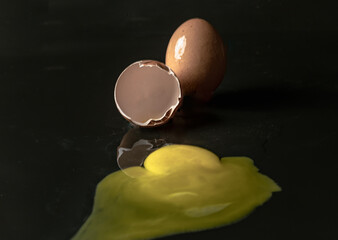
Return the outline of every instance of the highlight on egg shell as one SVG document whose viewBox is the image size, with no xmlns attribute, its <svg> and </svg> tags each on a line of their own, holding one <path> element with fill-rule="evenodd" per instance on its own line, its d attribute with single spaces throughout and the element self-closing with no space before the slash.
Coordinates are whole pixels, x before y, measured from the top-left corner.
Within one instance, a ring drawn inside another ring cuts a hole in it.
<svg viewBox="0 0 338 240">
<path fill-rule="evenodd" d="M 173 115 L 181 104 L 182 98 L 180 83 L 178 79 L 171 69 L 160 62 L 153 60 L 142 60 L 129 65 L 120 75 L 115 85 L 114 94 L 114 100 L 119 111 L 125 119 L 141 127 L 150 127 L 159 126 L 167 122 Z"/>
<path fill-rule="evenodd" d="M 193 18 L 180 25 L 172 35 L 167 47 L 165 64 L 172 69 L 180 81 L 181 87 L 185 96 L 190 95 L 200 100 L 206 101 L 210 99 L 214 91 L 219 85 L 224 78 L 226 67 L 226 49 L 220 36 L 212 25 L 204 19 L 197 18 Z"/>
</svg>

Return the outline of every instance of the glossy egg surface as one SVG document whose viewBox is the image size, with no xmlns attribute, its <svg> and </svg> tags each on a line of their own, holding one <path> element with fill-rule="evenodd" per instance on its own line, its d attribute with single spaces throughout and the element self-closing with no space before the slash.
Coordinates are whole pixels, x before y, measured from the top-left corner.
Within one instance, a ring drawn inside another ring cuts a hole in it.
<svg viewBox="0 0 338 240">
<path fill-rule="evenodd" d="M 226 51 L 220 36 L 212 25 L 205 20 L 196 18 L 187 21 L 180 25 L 173 34 L 169 42 L 166 53 L 166 65 L 170 67 L 175 73 L 179 79 L 185 95 L 192 95 L 203 100 L 208 100 L 214 91 L 222 81 L 225 73 L 226 57 Z"/>
</svg>

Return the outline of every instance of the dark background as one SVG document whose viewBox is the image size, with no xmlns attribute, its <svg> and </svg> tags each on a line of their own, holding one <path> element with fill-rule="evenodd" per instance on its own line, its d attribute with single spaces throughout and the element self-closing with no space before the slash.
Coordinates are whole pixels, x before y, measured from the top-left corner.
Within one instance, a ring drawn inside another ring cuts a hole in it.
<svg viewBox="0 0 338 240">
<path fill-rule="evenodd" d="M 65 0 L 35 1 L 1 1 L 0 6 L 0 240 L 42 239 L 70 239 L 90 214 L 96 184 L 105 176 L 118 169 L 116 161 L 116 149 L 122 138 L 132 128 L 118 113 L 113 100 L 114 84 L 121 71 L 132 62 L 142 59 L 153 59 L 164 61 L 166 47 L 172 33 L 184 21 L 192 17 L 205 18 L 215 26 L 228 46 L 227 75 L 209 104 L 197 106 L 187 101 L 176 118 L 165 127 L 141 131 L 146 136 L 154 134 L 177 143 L 195 144 L 209 149 L 221 156 L 250 156 L 261 171 L 271 177 L 283 188 L 282 192 L 274 194 L 271 200 L 258 209 L 246 219 L 231 226 L 195 233 L 167 237 L 162 239 L 287 239 L 297 235 L 304 239 L 337 239 L 337 206 L 338 90 L 338 28 L 337 5 L 332 1 L 257 0 L 159 1 Z"/>
</svg>

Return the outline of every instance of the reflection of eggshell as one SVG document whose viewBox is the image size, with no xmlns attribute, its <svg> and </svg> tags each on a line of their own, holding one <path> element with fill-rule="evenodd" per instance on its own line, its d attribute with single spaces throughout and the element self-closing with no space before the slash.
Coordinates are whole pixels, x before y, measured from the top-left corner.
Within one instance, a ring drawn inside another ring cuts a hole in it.
<svg viewBox="0 0 338 240">
<path fill-rule="evenodd" d="M 224 46 L 221 38 L 214 28 L 206 20 L 195 18 L 185 22 L 175 31 L 170 40 L 167 48 L 166 57 L 166 65 L 170 67 L 175 73 L 180 81 L 184 96 L 185 95 L 193 95 L 202 100 L 208 100 L 211 96 L 213 92 L 221 82 L 225 73 L 226 56 Z"/>
</svg>

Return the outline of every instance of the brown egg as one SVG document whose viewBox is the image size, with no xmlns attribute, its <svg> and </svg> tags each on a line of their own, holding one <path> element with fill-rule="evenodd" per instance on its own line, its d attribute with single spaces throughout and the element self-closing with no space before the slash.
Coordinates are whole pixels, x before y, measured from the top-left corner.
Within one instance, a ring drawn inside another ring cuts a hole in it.
<svg viewBox="0 0 338 240">
<path fill-rule="evenodd" d="M 203 19 L 195 18 L 187 21 L 180 25 L 173 34 L 169 42 L 166 53 L 166 58 L 165 63 L 174 71 L 180 82 L 183 91 L 183 95 L 191 95 L 201 100 L 209 100 L 211 97 L 214 91 L 219 85 L 223 79 L 225 73 L 226 57 L 226 51 L 221 38 L 212 25 Z"/>
<path fill-rule="evenodd" d="M 182 100 L 181 88 L 179 81 L 171 69 L 166 66 L 162 63 L 154 60 L 144 60 L 133 63 L 124 70 L 119 77 L 115 85 L 114 94 L 115 103 L 122 116 L 129 121 L 139 126 L 146 127 L 152 127 L 161 125 L 167 122 L 174 114 L 180 105 Z"/>
</svg>

